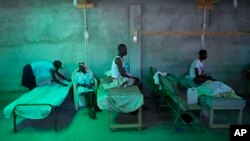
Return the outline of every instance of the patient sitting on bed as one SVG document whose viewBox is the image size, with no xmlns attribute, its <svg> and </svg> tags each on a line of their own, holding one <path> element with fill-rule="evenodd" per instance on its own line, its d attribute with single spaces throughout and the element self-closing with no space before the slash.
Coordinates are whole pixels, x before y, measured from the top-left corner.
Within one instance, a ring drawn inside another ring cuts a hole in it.
<svg viewBox="0 0 250 141">
<path fill-rule="evenodd" d="M 127 48 L 125 44 L 119 44 L 118 47 L 118 55 L 113 59 L 111 69 L 111 74 L 113 79 L 118 83 L 115 84 L 120 85 L 117 87 L 124 87 L 134 85 L 138 85 L 138 86 L 141 90 L 141 85 L 139 79 L 139 78 L 133 76 L 126 71 L 124 67 L 124 62 L 123 57 L 127 55 Z"/>
<path fill-rule="evenodd" d="M 119 44 L 118 47 L 118 55 L 114 58 L 112 62 L 111 73 L 113 80 L 113 82 L 117 82 L 114 84 L 120 85 L 117 87 L 125 87 L 135 85 L 137 85 L 142 92 L 142 85 L 137 77 L 133 76 L 126 71 L 124 67 L 124 62 L 123 57 L 127 55 L 127 48 L 125 44 Z M 150 108 L 144 105 L 141 107 L 146 110 L 147 110 Z"/>
<path fill-rule="evenodd" d="M 211 76 L 210 76 L 205 73 L 204 69 L 203 65 L 204 67 L 203 61 L 207 59 L 207 51 L 203 49 L 199 51 L 199 58 L 193 61 L 193 62 L 190 67 L 189 71 L 189 75 L 185 77 L 195 81 L 196 84 L 201 84 L 206 81 L 209 80 L 215 81 L 214 80 Z"/>
</svg>

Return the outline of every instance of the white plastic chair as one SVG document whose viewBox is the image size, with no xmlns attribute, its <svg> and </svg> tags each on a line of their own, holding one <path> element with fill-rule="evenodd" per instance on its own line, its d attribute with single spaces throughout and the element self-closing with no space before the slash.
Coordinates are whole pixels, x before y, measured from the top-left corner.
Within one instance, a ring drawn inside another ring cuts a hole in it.
<svg viewBox="0 0 250 141">
<path fill-rule="evenodd" d="M 73 72 L 71 76 L 71 78 L 73 85 L 73 90 L 74 100 L 75 110 L 78 110 L 79 106 L 79 97 L 80 95 L 84 95 L 86 94 L 92 93 L 92 94 L 90 94 L 90 99 L 92 102 L 92 98 L 93 93 L 95 93 L 96 93 L 98 86 L 97 80 L 94 77 L 94 83 L 95 83 L 94 87 L 86 91 L 87 90 L 82 91 L 82 90 L 77 89 L 77 84 L 75 80 L 75 75 L 77 71 L 78 73 L 79 68 L 76 68 Z M 87 104 L 86 97 L 84 97 L 85 101 L 85 104 L 86 102 Z"/>
</svg>

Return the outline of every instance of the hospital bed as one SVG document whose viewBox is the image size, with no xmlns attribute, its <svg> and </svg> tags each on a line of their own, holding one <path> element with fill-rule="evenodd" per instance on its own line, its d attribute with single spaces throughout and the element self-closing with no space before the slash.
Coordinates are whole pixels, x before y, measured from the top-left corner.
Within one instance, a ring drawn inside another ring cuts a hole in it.
<svg viewBox="0 0 250 141">
<path fill-rule="evenodd" d="M 141 130 L 142 126 L 142 116 L 141 107 L 143 104 L 143 96 L 140 91 L 138 87 L 136 85 L 132 86 L 115 88 L 107 88 L 105 87 L 113 82 L 113 78 L 109 76 L 105 76 L 99 80 L 101 80 L 97 93 L 97 102 L 100 109 L 109 111 L 109 117 L 110 125 L 109 125 L 111 132 L 113 129 L 122 128 L 138 128 L 138 130 Z M 135 111 L 135 110 L 139 110 L 138 111 L 137 123 L 131 124 L 113 124 L 112 115 L 113 112 L 124 113 L 129 113 Z"/>
<path fill-rule="evenodd" d="M 206 91 L 201 91 L 203 92 L 203 94 L 199 96 L 197 101 L 199 101 L 199 102 L 202 107 L 202 111 L 204 111 L 208 110 L 209 121 L 208 126 L 211 128 L 228 128 L 230 124 L 231 123 L 225 124 L 227 123 L 215 123 L 215 110 L 236 110 L 238 114 L 237 115 L 237 124 L 241 124 L 242 122 L 242 116 L 244 108 L 246 104 L 246 101 L 238 95 L 229 93 L 220 93 L 225 96 L 221 97 L 217 97 L 213 96 L 207 94 Z M 178 90 L 186 91 L 189 88 L 197 88 L 201 89 L 200 85 L 197 85 L 194 81 L 183 77 L 183 78 L 172 77 L 175 75 L 171 75 L 169 76 L 165 76 L 167 77 L 172 81 L 176 81 Z M 163 94 L 163 96 L 161 96 L 161 104 L 167 96 Z M 154 72 L 157 72 L 156 68 Z M 162 105 L 165 106 L 167 105 Z"/>
<path fill-rule="evenodd" d="M 9 104 L 4 108 L 4 115 L 7 119 L 13 116 L 14 126 L 14 130 L 15 134 L 17 132 L 17 128 L 16 121 L 17 116 L 30 119 L 42 119 L 46 117 L 52 112 L 53 113 L 54 127 L 56 132 L 57 130 L 57 123 L 56 112 L 55 108 L 60 106 L 65 99 L 69 91 L 70 85 L 66 86 L 63 86 L 59 84 L 55 83 L 50 83 L 52 84 L 42 85 L 44 86 L 39 86 L 28 92 L 24 94 Z"/>
<path fill-rule="evenodd" d="M 244 108 L 246 104 L 246 102 L 244 99 L 237 95 L 230 92 L 221 94 L 221 97 L 209 95 L 204 91 L 203 94 L 198 97 L 199 100 L 201 105 L 203 108 L 204 109 L 208 110 L 209 112 L 207 116 L 209 116 L 209 121 L 208 126 L 211 128 L 228 128 L 230 124 L 231 123 L 215 123 L 215 110 L 236 110 L 238 113 L 237 124 L 241 124 L 242 122 L 242 116 Z M 199 89 L 203 86 L 198 85 L 193 81 L 186 78 L 180 78 L 178 79 L 179 85 L 182 88 L 188 89 L 189 88 L 195 88 Z"/>
</svg>

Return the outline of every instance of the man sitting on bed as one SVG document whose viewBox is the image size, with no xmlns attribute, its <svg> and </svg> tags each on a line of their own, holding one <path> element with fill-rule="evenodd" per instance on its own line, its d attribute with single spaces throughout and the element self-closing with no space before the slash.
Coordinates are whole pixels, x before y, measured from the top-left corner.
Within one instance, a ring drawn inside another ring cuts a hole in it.
<svg viewBox="0 0 250 141">
<path fill-rule="evenodd" d="M 28 88 L 30 90 L 34 89 L 37 85 L 47 84 L 48 83 L 55 82 L 64 86 L 68 86 L 68 84 L 66 84 L 56 78 L 56 75 L 60 77 L 62 80 L 66 80 L 70 82 L 72 80 L 65 78 L 62 74 L 57 71 L 61 68 L 62 68 L 62 62 L 58 60 L 55 60 L 53 63 L 49 61 L 39 61 L 28 64 L 24 66 L 23 71 L 21 85 Z"/>
<path fill-rule="evenodd" d="M 135 85 L 137 85 L 142 92 L 142 85 L 137 77 L 133 76 L 126 71 L 124 67 L 124 62 L 123 57 L 127 55 L 127 48 L 125 44 L 119 44 L 118 47 L 118 55 L 113 59 L 112 64 L 111 71 L 112 77 L 115 79 L 113 80 L 118 82 L 117 84 L 121 86 L 119 87 L 125 87 Z M 142 108 L 146 110 L 150 108 L 148 107 L 143 105 Z"/>
<path fill-rule="evenodd" d="M 207 59 L 207 51 L 203 49 L 199 51 L 199 58 L 193 61 L 193 62 L 190 67 L 189 72 L 188 78 L 192 80 L 195 80 L 193 81 L 197 84 L 200 84 L 208 80 L 210 80 L 214 81 L 214 79 L 210 76 L 205 73 L 204 69 L 203 65 L 204 67 L 203 61 Z"/>
<path fill-rule="evenodd" d="M 121 86 L 121 87 L 125 86 L 138 85 L 139 88 L 141 88 L 141 85 L 138 77 L 133 76 L 126 71 L 124 67 L 124 62 L 123 57 L 127 55 L 127 48 L 125 44 L 119 44 L 118 47 L 118 55 L 113 59 L 111 69 L 111 71 L 112 77 L 115 79 L 113 80 L 118 82 L 117 84 Z"/>
<path fill-rule="evenodd" d="M 77 89 L 80 89 L 80 91 L 85 92 L 89 91 L 90 89 L 94 89 L 95 84 L 94 80 L 94 76 L 93 72 L 89 69 L 88 70 L 83 62 L 82 62 L 80 63 L 79 64 L 79 68 L 78 73 L 77 71 L 74 77 L 74 81 L 75 80 L 77 85 Z M 85 97 L 88 104 L 89 110 L 88 114 L 91 119 L 96 119 L 96 110 L 100 110 L 99 109 L 97 106 L 97 100 L 96 93 L 92 92 L 94 93 L 91 93 Z"/>
</svg>

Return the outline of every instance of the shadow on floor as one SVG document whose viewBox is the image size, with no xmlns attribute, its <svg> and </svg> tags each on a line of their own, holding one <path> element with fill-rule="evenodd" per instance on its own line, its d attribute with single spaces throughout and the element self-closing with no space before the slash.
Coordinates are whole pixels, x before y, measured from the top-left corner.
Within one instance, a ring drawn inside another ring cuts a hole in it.
<svg viewBox="0 0 250 141">
<path fill-rule="evenodd" d="M 56 108 L 55 111 L 56 114 L 54 119 L 53 111 L 50 114 L 50 115 L 43 119 L 37 119 L 39 120 L 33 119 L 24 119 L 20 121 L 17 125 L 17 131 L 22 131 L 20 130 L 27 128 L 25 127 L 38 128 L 44 130 L 55 128 L 54 120 L 55 118 L 57 121 L 57 129 L 59 130 L 68 126 L 72 121 L 74 117 L 75 113 L 72 93 L 69 93 L 65 100 L 61 105 L 61 106 Z"/>
</svg>

